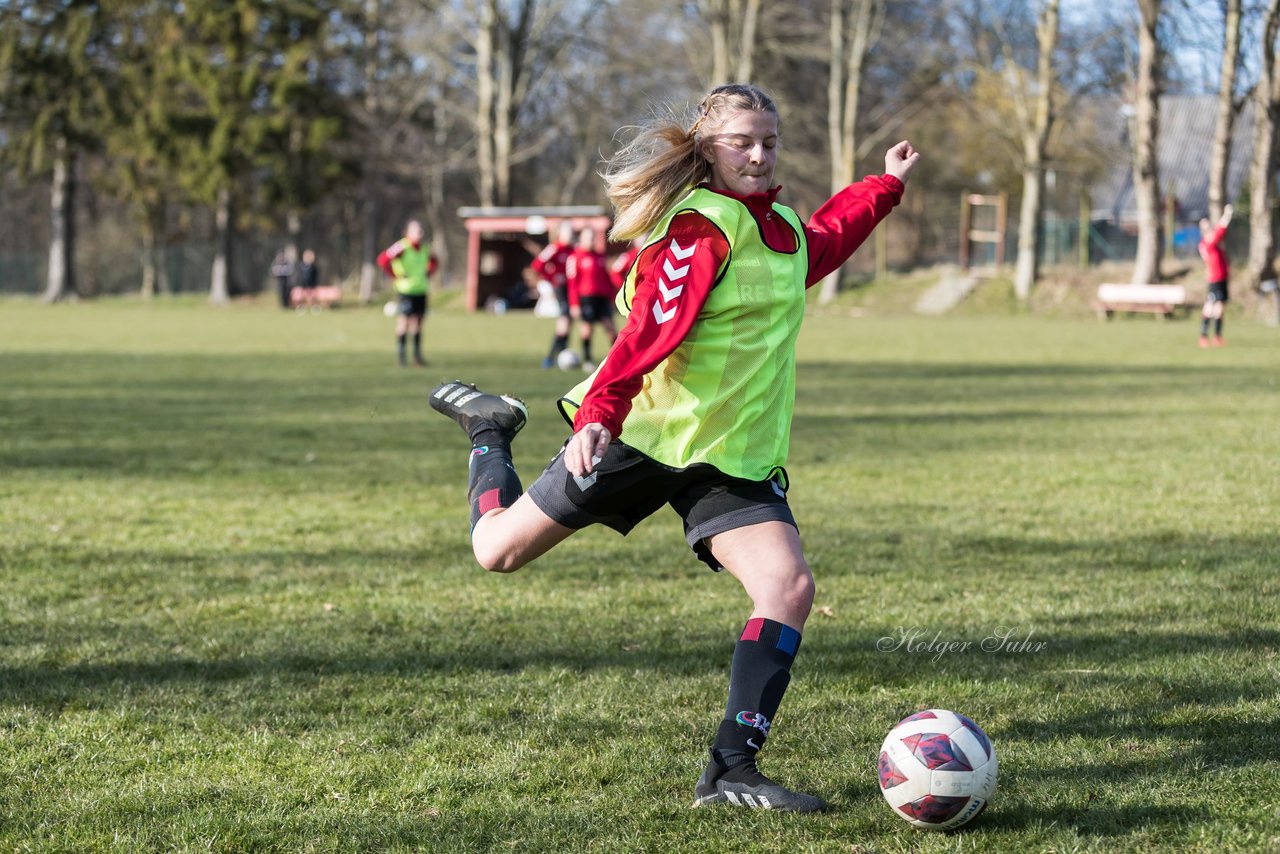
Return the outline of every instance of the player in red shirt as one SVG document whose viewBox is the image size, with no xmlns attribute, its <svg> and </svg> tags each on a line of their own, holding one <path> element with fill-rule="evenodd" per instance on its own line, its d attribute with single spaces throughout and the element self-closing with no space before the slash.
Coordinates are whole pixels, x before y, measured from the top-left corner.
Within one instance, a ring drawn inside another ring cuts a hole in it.
<svg viewBox="0 0 1280 854">
<path fill-rule="evenodd" d="M 1233 210 L 1231 205 L 1226 205 L 1215 228 L 1206 217 L 1200 221 L 1201 240 L 1197 248 L 1206 265 L 1206 275 L 1209 283 L 1203 308 L 1199 344 L 1200 348 L 1224 346 L 1225 342 L 1222 337 L 1223 313 L 1229 298 L 1228 290 L 1229 264 L 1227 256 L 1221 244 L 1232 216 Z M 1211 319 L 1215 325 L 1215 333 L 1213 339 L 1208 338 Z"/>
<path fill-rule="evenodd" d="M 530 267 L 541 281 L 547 281 L 553 288 L 561 312 L 556 320 L 552 347 L 542 363 L 542 368 L 552 368 L 556 363 L 556 356 L 567 347 L 571 323 L 571 315 L 566 272 L 569 257 L 573 250 L 574 234 L 572 224 L 565 220 L 559 227 L 556 240 L 548 244 L 531 262 Z"/>
<path fill-rule="evenodd" d="M 609 272 L 615 291 L 621 289 L 625 281 L 626 276 L 639 254 L 644 242 L 642 238 L 636 238 L 624 252 L 616 257 L 610 264 Z"/>
<path fill-rule="evenodd" d="M 582 345 L 584 370 L 590 374 L 596 367 L 592 359 L 591 342 L 594 324 L 601 323 L 609 337 L 611 346 L 618 336 L 613 314 L 613 300 L 617 290 L 604 254 L 595 249 L 595 231 L 588 226 L 580 232 L 577 243 L 567 262 L 568 295 L 571 313 L 580 319 L 579 335 Z"/>
</svg>

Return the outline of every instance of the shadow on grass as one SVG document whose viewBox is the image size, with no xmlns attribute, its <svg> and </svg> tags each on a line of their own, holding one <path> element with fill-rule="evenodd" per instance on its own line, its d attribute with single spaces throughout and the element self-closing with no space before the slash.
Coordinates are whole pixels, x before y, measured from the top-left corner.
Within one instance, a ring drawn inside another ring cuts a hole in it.
<svg viewBox="0 0 1280 854">
<path fill-rule="evenodd" d="M 444 357 L 426 371 L 396 371 L 382 354 L 141 355 L 90 353 L 66 355 L 0 354 L 0 371 L 9 377 L 0 424 L 14 440 L 0 448 L 0 468 L 31 471 L 57 469 L 181 476 L 224 466 L 232 472 L 277 468 L 308 453 L 361 465 L 360 448 L 405 454 L 430 453 L 422 439 L 449 436 L 449 425 L 429 419 L 424 394 L 436 381 L 460 376 L 527 397 L 535 414 L 528 431 L 551 452 L 566 430 L 553 406 L 573 377 L 513 364 L 509 358 Z M 1080 399 L 1134 404 L 1177 388 L 1213 388 L 1215 393 L 1248 392 L 1267 386 L 1270 377 L 1260 368 L 1193 366 L 1120 366 L 806 362 L 801 365 L 795 429 L 816 431 L 859 424 L 954 427 L 972 423 L 1014 423 L 1030 419 L 1063 422 L 1067 431 L 1082 420 L 1123 417 L 1123 410 L 1083 414 L 1069 410 Z M 870 414 L 830 415 L 850 406 L 891 410 Z M 1020 409 L 1009 401 L 1049 401 L 1063 405 Z M 924 400 L 934 411 L 917 411 Z"/>
</svg>

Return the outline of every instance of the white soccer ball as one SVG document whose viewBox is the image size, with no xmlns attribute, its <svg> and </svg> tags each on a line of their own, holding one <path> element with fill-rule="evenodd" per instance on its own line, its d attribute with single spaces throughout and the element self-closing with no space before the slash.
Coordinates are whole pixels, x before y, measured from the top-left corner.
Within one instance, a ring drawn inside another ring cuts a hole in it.
<svg viewBox="0 0 1280 854">
<path fill-rule="evenodd" d="M 557 355 L 556 362 L 559 368 L 566 371 L 578 369 L 581 365 L 581 360 L 576 352 L 570 349 L 564 349 Z"/>
<path fill-rule="evenodd" d="M 879 784 L 882 794 L 897 815 L 915 826 L 933 830 L 950 830 L 968 823 L 984 810 L 996 788 L 998 767 L 995 751 L 985 732 L 969 718 L 947 710 L 931 709 L 911 715 L 897 724 L 883 742 L 878 763 Z"/>
<path fill-rule="evenodd" d="M 394 301 L 387 301 L 383 307 L 383 312 L 386 317 L 393 317 L 397 314 L 398 308 L 398 303 Z"/>
</svg>

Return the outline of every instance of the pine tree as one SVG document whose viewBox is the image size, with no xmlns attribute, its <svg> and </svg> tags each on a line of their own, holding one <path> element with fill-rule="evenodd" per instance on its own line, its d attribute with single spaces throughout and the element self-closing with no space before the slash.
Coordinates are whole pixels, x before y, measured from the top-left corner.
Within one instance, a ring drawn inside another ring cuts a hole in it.
<svg viewBox="0 0 1280 854">
<path fill-rule="evenodd" d="M 51 220 L 48 274 L 43 298 L 47 303 L 76 295 L 74 258 L 77 164 L 82 155 L 97 146 L 101 133 L 102 108 L 111 75 L 106 14 L 99 3 L 80 0 L 34 0 L 21 4 L 6 4 L 0 11 L 0 111 L 5 131 L 1 156 L 28 180 L 50 180 Z"/>
</svg>

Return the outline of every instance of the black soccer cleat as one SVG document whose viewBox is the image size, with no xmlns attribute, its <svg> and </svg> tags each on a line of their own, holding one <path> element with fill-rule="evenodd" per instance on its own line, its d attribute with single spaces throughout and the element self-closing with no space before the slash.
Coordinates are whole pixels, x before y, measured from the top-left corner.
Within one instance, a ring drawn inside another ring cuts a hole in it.
<svg viewBox="0 0 1280 854">
<path fill-rule="evenodd" d="M 510 441 L 525 425 L 528 414 L 524 403 L 517 398 L 488 394 L 480 391 L 473 385 L 456 380 L 441 384 L 430 393 L 429 402 L 432 408 L 456 421 L 472 439 L 484 430 L 499 430 Z"/>
<path fill-rule="evenodd" d="M 694 807 L 722 803 L 743 807 L 796 812 L 816 812 L 824 810 L 827 805 L 820 797 L 792 791 L 778 784 L 761 774 L 753 761 L 734 768 L 731 774 L 712 759 L 695 786 Z M 726 775 L 731 776 L 732 780 L 725 779 Z"/>
</svg>

